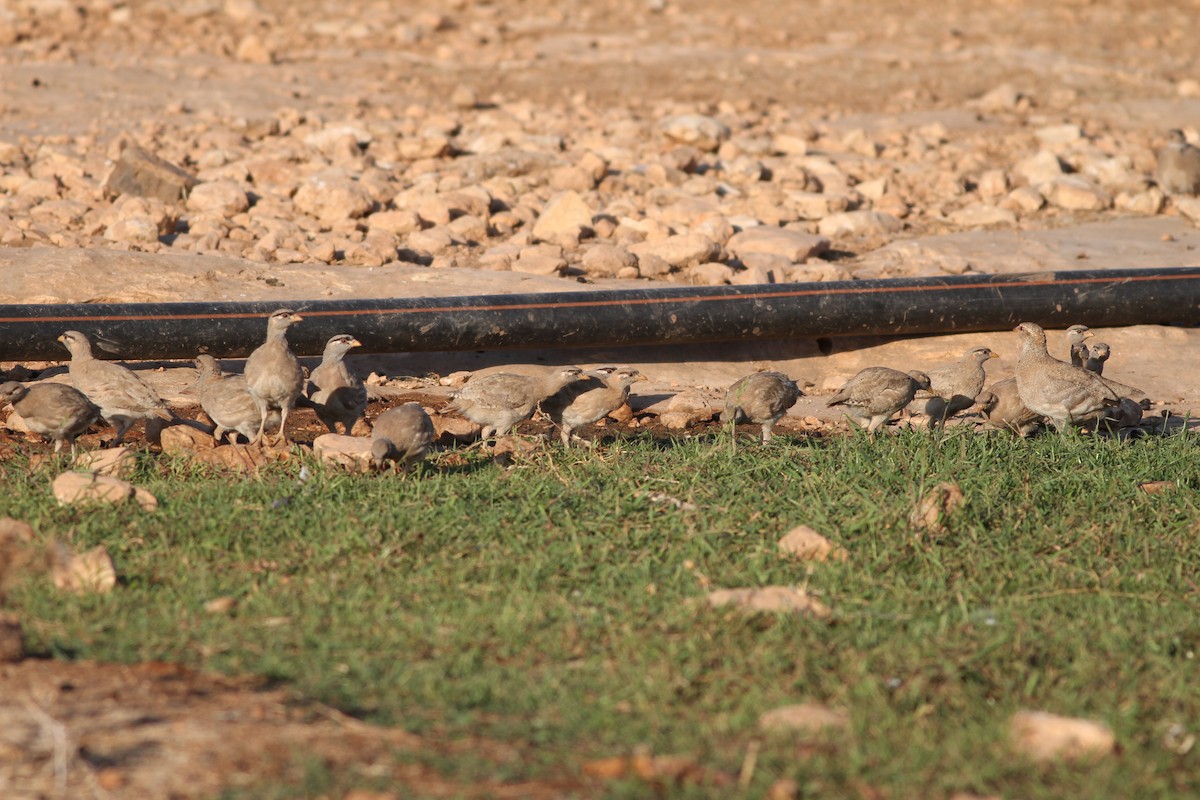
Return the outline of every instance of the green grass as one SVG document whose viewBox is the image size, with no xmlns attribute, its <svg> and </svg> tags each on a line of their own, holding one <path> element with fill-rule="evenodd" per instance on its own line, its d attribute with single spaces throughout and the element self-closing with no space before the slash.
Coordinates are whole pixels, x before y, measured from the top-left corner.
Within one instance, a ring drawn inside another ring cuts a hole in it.
<svg viewBox="0 0 1200 800">
<path fill-rule="evenodd" d="M 880 438 L 778 439 L 768 448 L 698 439 L 621 441 L 594 452 L 548 450 L 506 471 L 476 455 L 462 468 L 427 466 L 419 476 L 355 476 L 309 463 L 309 480 L 297 482 L 298 464 L 240 481 L 193 470 L 183 462 L 145 456 L 135 479 L 163 501 L 159 511 L 57 508 L 48 494 L 52 473 L 5 462 L 0 513 L 29 520 L 43 535 L 68 536 L 79 548 L 105 543 L 124 581 L 107 597 L 63 597 L 43 579 L 25 581 L 10 598 L 38 649 L 56 657 L 116 661 L 167 660 L 230 673 L 265 675 L 346 712 L 446 742 L 477 735 L 516 746 L 523 757 L 497 764 L 467 748 L 416 756 L 455 780 L 518 780 L 577 773 L 581 763 L 646 747 L 737 776 L 751 742 L 762 741 L 756 768 L 747 788 L 669 787 L 667 795 L 761 797 L 775 779 L 793 778 L 806 796 L 860 796 L 871 786 L 892 798 L 939 798 L 960 791 L 1025 798 L 1194 796 L 1200 793 L 1199 755 L 1171 753 L 1161 742 L 1171 724 L 1200 727 L 1200 607 L 1196 445 L 1185 436 L 1124 442 L 1052 435 L 1028 441 L 951 432 L 938 440 L 918 431 Z M 1122 753 L 1094 764 L 1035 766 L 1013 754 L 1007 744 L 1007 719 L 1021 707 L 1096 719 L 1114 728 Z M 708 588 L 801 584 L 834 609 L 832 620 L 757 615 L 703 605 Z M 762 737 L 756 719 L 766 710 L 804 700 L 847 708 L 852 724 L 844 734 Z M 959 482 L 969 501 L 940 540 L 919 539 L 907 525 L 908 511 L 927 489 L 943 479 Z M 848 562 L 809 565 L 780 558 L 775 542 L 792 526 L 807 523 L 847 548 Z M 222 594 L 239 598 L 234 615 L 207 614 L 202 604 Z M 1177 492 L 1149 495 L 1136 488 L 1140 480 L 1177 480 Z M 646 786 L 617 781 L 588 794 L 642 795 Z M 695 505 L 691 511 L 652 499 L 659 492 Z"/>
</svg>

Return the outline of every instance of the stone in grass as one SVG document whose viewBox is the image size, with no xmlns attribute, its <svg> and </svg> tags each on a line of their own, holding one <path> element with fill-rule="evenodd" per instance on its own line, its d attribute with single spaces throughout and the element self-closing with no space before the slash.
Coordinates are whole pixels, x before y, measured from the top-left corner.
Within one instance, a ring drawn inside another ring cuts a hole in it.
<svg viewBox="0 0 1200 800">
<path fill-rule="evenodd" d="M 1108 726 L 1089 720 L 1061 716 L 1041 711 L 1023 710 L 1014 714 L 1010 722 L 1010 734 L 1013 746 L 1020 752 L 1036 761 L 1092 759 L 1114 754 L 1116 747 L 1115 735 Z"/>
<path fill-rule="evenodd" d="M 825 561 L 829 560 L 846 561 L 848 556 L 846 551 L 806 525 L 801 525 L 794 528 L 778 541 L 779 550 L 786 555 L 805 561 Z"/>
<path fill-rule="evenodd" d="M 371 446 L 372 442 L 371 438 L 328 433 L 317 437 L 313 443 L 313 452 L 321 461 L 348 468 L 354 471 L 368 471 L 371 466 Z"/>
<path fill-rule="evenodd" d="M 74 465 L 76 469 L 119 478 L 126 478 L 131 475 L 136 465 L 136 458 L 134 452 L 131 448 L 123 446 L 82 452 L 74 459 Z"/>
<path fill-rule="evenodd" d="M 272 463 L 288 460 L 292 456 L 288 450 L 269 448 L 260 445 L 238 444 L 232 444 L 194 453 L 192 461 L 241 474 L 252 474 Z"/>
<path fill-rule="evenodd" d="M 820 704 L 808 703 L 802 703 L 784 706 L 765 712 L 759 718 L 758 727 L 765 732 L 794 732 L 815 733 L 823 729 L 846 729 L 850 723 L 846 710 L 834 709 Z"/>
<path fill-rule="evenodd" d="M 909 518 L 909 525 L 920 535 L 925 534 L 935 537 L 940 536 L 946 532 L 947 522 L 965 502 L 965 495 L 955 483 L 941 482 L 935 486 L 920 499 L 911 512 Z"/>
<path fill-rule="evenodd" d="M 732 606 L 749 611 L 776 613 L 804 613 L 822 620 L 830 616 L 829 608 L 803 590 L 795 587 L 779 586 L 768 586 L 759 588 L 721 589 L 709 593 L 707 598 L 710 605 L 716 607 Z"/>
<path fill-rule="evenodd" d="M 52 490 L 55 497 L 61 505 L 70 505 L 96 503 L 104 503 L 115 504 L 133 500 L 144 510 L 151 511 L 158 509 L 158 501 L 151 493 L 126 481 L 112 476 L 89 472 L 65 472 L 55 478 L 52 484 Z"/>
<path fill-rule="evenodd" d="M 174 455 L 189 455 L 199 451 L 210 450 L 217 446 L 212 434 L 186 425 L 175 425 L 163 429 L 160 435 L 160 442 L 163 453 Z"/>
<path fill-rule="evenodd" d="M 112 590 L 116 584 L 116 575 L 115 566 L 105 547 L 101 545 L 81 554 L 77 554 L 65 543 L 58 540 L 50 542 L 48 556 L 52 580 L 57 589 L 72 593 L 106 593 Z"/>
</svg>

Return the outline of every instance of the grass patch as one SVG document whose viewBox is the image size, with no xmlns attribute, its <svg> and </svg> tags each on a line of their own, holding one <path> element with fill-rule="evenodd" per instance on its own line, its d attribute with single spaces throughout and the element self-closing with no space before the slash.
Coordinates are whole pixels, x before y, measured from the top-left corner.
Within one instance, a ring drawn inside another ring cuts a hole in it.
<svg viewBox="0 0 1200 800">
<path fill-rule="evenodd" d="M 1200 647 L 1196 566 L 1200 561 L 1194 442 L 1183 436 L 1123 442 L 1051 435 L 1028 441 L 953 431 L 935 439 L 922 432 L 866 438 L 778 439 L 766 448 L 695 439 L 619 441 L 597 452 L 550 450 L 505 471 L 473 454 L 465 467 L 426 466 L 420 476 L 354 476 L 310 463 L 303 483 L 294 464 L 242 480 L 195 471 L 182 461 L 144 457 L 135 480 L 161 498 L 160 511 L 58 508 L 48 494 L 52 473 L 5 461 L 0 511 L 86 548 L 104 542 L 118 564 L 124 583 L 108 597 L 63 597 L 42 578 L 24 582 L 10 597 L 38 650 L 57 657 L 115 661 L 168 660 L 225 672 L 263 674 L 349 713 L 447 742 L 477 736 L 508 744 L 522 755 L 500 763 L 462 748 L 427 760 L 452 778 L 524 780 L 577 771 L 581 763 L 645 748 L 738 776 L 749 748 L 759 747 L 756 767 L 743 790 L 675 786 L 668 795 L 761 797 L 775 779 L 793 778 L 806 796 L 946 797 L 957 791 L 1034 798 L 1074 796 L 1166 797 L 1200 793 L 1197 753 L 1174 753 L 1161 743 L 1170 725 L 1200 726 L 1196 652 Z M 1007 719 L 1020 707 L 1093 718 L 1113 726 L 1123 753 L 1094 765 L 1031 765 L 1007 749 Z M 709 609 L 701 601 L 708 588 L 802 584 L 834 609 L 833 622 Z M 803 700 L 847 708 L 851 729 L 838 735 L 764 737 L 755 724 L 763 711 Z M 919 541 L 906 524 L 909 511 L 925 490 L 943 479 L 959 482 L 969 502 L 939 541 Z M 777 538 L 804 522 L 846 547 L 850 561 L 809 566 L 778 557 Z M 203 603 L 224 594 L 239 598 L 234 615 L 207 614 Z M 1150 496 L 1136 489 L 1138 481 L 1177 480 L 1178 491 Z M 619 781 L 596 789 L 616 796 L 646 791 Z M 693 505 L 692 510 L 659 501 L 657 492 Z"/>
</svg>

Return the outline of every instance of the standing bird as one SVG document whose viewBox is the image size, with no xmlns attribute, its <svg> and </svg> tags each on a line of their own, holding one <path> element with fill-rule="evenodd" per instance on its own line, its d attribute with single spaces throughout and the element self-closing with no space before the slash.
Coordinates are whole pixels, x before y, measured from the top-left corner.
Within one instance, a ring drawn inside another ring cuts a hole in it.
<svg viewBox="0 0 1200 800">
<path fill-rule="evenodd" d="M 1111 355 L 1110 345 L 1100 342 L 1094 344 L 1091 348 L 1085 366 L 1086 369 L 1099 375 L 1102 375 L 1105 363 Z"/>
<path fill-rule="evenodd" d="M 648 380 L 638 370 L 631 368 L 606 368 L 585 372 L 583 379 L 569 384 L 542 402 L 541 407 L 554 424 L 560 428 L 563 445 L 569 448 L 574 430 L 602 419 L 626 403 L 633 383 Z"/>
<path fill-rule="evenodd" d="M 301 321 L 301 316 L 289 309 L 280 309 L 272 313 L 268 320 L 266 341 L 252 352 L 245 363 L 244 372 L 248 390 L 258 407 L 260 415 L 259 426 L 252 443 L 257 443 L 262 440 L 269 415 L 274 408 L 280 411 L 279 439 L 286 443 L 286 419 L 289 412 L 295 406 L 304 382 L 303 372 L 296 357 L 289 347 L 286 338 L 287 328 Z"/>
<path fill-rule="evenodd" d="M 860 425 L 869 420 L 866 426 L 869 436 L 873 442 L 874 431 L 894 414 L 911 402 L 918 390 L 931 388 L 929 375 L 919 371 L 907 373 L 885 367 L 876 366 L 863 369 L 849 380 L 841 389 L 826 402 L 827 408 L 839 405 L 847 406 Z"/>
<path fill-rule="evenodd" d="M 1167 194 L 1200 195 L 1200 149 L 1188 143 L 1184 133 L 1176 128 L 1167 132 L 1167 143 L 1156 152 L 1156 181 L 1160 189 Z"/>
<path fill-rule="evenodd" d="M 309 377 L 308 399 L 312 401 L 315 413 L 331 432 L 336 432 L 336 422 L 342 422 L 345 434 L 349 435 L 356 421 L 365 414 L 368 396 L 365 384 L 345 363 L 344 358 L 349 350 L 362 344 L 354 337 L 347 334 L 338 334 L 329 339 L 324 349 L 321 365 L 315 368 Z"/>
<path fill-rule="evenodd" d="M 926 399 L 924 411 L 928 418 L 929 428 L 944 426 L 946 420 L 954 415 L 971 407 L 982 390 L 986 379 L 985 362 L 998 356 L 987 347 L 976 347 L 967 350 L 959 361 L 952 365 L 928 371 L 930 386 L 928 390 L 918 390 L 915 399 Z"/>
<path fill-rule="evenodd" d="M 47 382 L 36 383 L 27 387 L 13 380 L 0 385 L 0 406 L 10 402 L 31 431 L 55 441 L 54 452 L 59 453 L 65 440 L 70 446 L 73 455 L 75 451 L 75 439 L 101 418 L 101 410 L 78 390 L 66 384 Z"/>
<path fill-rule="evenodd" d="M 764 445 L 770 441 L 772 428 L 798 400 L 803 394 L 794 382 L 785 374 L 773 371 L 763 371 L 742 377 L 730 386 L 726 393 L 724 409 L 719 420 L 735 425 L 739 422 L 749 422 L 761 425 L 761 440 Z"/>
<path fill-rule="evenodd" d="M 386 461 L 392 461 L 406 471 L 410 464 L 424 458 L 435 438 L 435 429 L 429 416 L 417 402 L 411 402 L 385 411 L 377 419 L 373 427 L 371 455 L 373 465 L 380 469 Z"/>
<path fill-rule="evenodd" d="M 1095 335 L 1085 325 L 1073 325 L 1065 331 L 1068 344 L 1071 364 L 1077 367 L 1082 367 L 1086 362 L 1089 356 L 1089 349 L 1084 343 L 1086 339 Z"/>
<path fill-rule="evenodd" d="M 217 360 L 210 355 L 202 354 L 193 361 L 199 373 L 196 380 L 201 407 L 216 424 L 213 436 L 219 444 L 228 432 L 239 433 L 249 441 L 257 435 L 260 423 L 260 411 L 256 402 L 250 395 L 244 375 L 231 375 L 223 373 Z M 278 411 L 272 409 L 268 416 L 268 425 L 276 424 L 280 416 Z"/>
<path fill-rule="evenodd" d="M 83 333 L 71 330 L 64 333 L 57 338 L 71 353 L 69 372 L 71 383 L 99 408 L 104 421 L 115 428 L 117 434 L 112 443 L 114 446 L 122 443 L 127 432 L 137 421 L 144 420 L 148 423 L 153 420 L 174 421 L 178 418 L 152 388 L 140 377 L 124 366 L 94 358 L 90 341 Z"/>
<path fill-rule="evenodd" d="M 1030 322 L 1023 322 L 1014 329 L 1021 335 L 1021 349 L 1016 371 L 1018 391 L 1021 401 L 1033 412 L 1049 418 L 1060 433 L 1066 433 L 1072 423 L 1106 407 L 1118 405 L 1119 397 L 1098 375 L 1055 359 L 1047 352 L 1045 331 L 1039 326 Z"/>
<path fill-rule="evenodd" d="M 1019 436 L 1026 437 L 1035 431 L 1043 418 L 1028 409 L 1021 400 L 1015 377 L 1005 379 L 994 383 L 980 395 L 979 400 L 982 412 L 990 427 L 1007 429 Z"/>
<path fill-rule="evenodd" d="M 455 396 L 447 408 L 482 426 L 481 439 L 486 440 L 499 433 L 508 431 L 520 421 L 530 418 L 539 404 L 568 385 L 584 378 L 583 372 L 578 367 L 564 367 L 552 370 L 539 377 L 506 373 L 495 373 L 471 379 Z"/>
</svg>

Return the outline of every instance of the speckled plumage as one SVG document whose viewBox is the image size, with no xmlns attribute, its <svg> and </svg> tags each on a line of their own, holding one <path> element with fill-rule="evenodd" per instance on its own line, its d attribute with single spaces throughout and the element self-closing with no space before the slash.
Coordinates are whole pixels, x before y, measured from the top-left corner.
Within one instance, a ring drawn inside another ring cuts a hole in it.
<svg viewBox="0 0 1200 800">
<path fill-rule="evenodd" d="M 794 382 L 785 374 L 773 371 L 763 371 L 744 376 L 731 385 L 726 393 L 724 407 L 721 417 L 722 423 L 748 422 L 761 425 L 761 440 L 764 445 L 770 441 L 772 428 L 798 400 L 803 394 Z"/>
<path fill-rule="evenodd" d="M 122 365 L 93 358 L 90 340 L 79 331 L 66 331 L 57 338 L 72 354 L 68 370 L 72 384 L 100 409 L 102 418 L 117 430 L 113 445 L 120 445 L 128 431 L 137 421 L 154 419 L 173 420 L 175 416 L 158 395 L 141 377 Z"/>
<path fill-rule="evenodd" d="M 585 377 L 577 367 L 565 367 L 551 370 L 540 376 L 505 373 L 494 373 L 472 378 L 456 395 L 447 408 L 482 426 L 481 438 L 486 440 L 499 433 L 507 432 L 519 422 L 529 418 L 540 403 L 566 386 Z"/>
<path fill-rule="evenodd" d="M 1087 326 L 1076 324 L 1066 329 L 1065 333 L 1068 345 L 1071 366 L 1083 367 L 1089 356 L 1089 349 L 1084 340 L 1095 336 Z"/>
<path fill-rule="evenodd" d="M 960 360 L 954 364 L 928 371 L 931 388 L 916 391 L 915 399 L 925 399 L 924 410 L 931 428 L 942 425 L 952 416 L 971 407 L 982 390 L 986 379 L 984 365 L 988 360 L 999 357 L 987 347 L 975 347 L 966 351 Z"/>
<path fill-rule="evenodd" d="M 308 397 L 314 405 L 315 413 L 331 432 L 336 432 L 336 425 L 339 421 L 343 426 L 345 434 L 349 435 L 356 421 L 364 416 L 367 405 L 368 395 L 365 383 L 345 364 L 344 357 L 349 350 L 362 344 L 354 337 L 347 334 L 339 334 L 332 337 L 325 346 L 321 364 L 313 370 L 309 378 Z"/>
<path fill-rule="evenodd" d="M 1028 436 L 1038 428 L 1043 417 L 1029 410 L 1020 399 L 1016 378 L 1012 377 L 997 382 L 989 386 L 978 398 L 982 412 L 990 427 L 1008 430 L 1022 437 Z"/>
<path fill-rule="evenodd" d="M 1200 195 L 1200 149 L 1188 143 L 1182 130 L 1174 129 L 1167 133 L 1167 143 L 1156 152 L 1156 181 L 1160 189 L 1167 194 Z"/>
<path fill-rule="evenodd" d="M 29 386 L 10 381 L 0 385 L 0 406 L 10 402 L 31 431 L 54 441 L 54 452 L 59 453 L 65 440 L 74 452 L 76 438 L 102 417 L 100 409 L 81 392 L 73 387 L 65 384 L 49 382 L 36 383 Z"/>
<path fill-rule="evenodd" d="M 917 371 L 906 373 L 886 367 L 875 366 L 863 369 L 849 380 L 841 389 L 826 402 L 827 407 L 842 405 L 851 409 L 851 415 L 867 428 L 868 434 L 873 438 L 874 431 L 893 415 L 912 401 L 917 391 L 930 388 L 930 380 L 927 374 Z"/>
<path fill-rule="evenodd" d="M 277 409 L 280 414 L 279 439 L 287 442 L 285 427 L 287 415 L 295 405 L 303 387 L 304 377 L 300 364 L 287 343 L 286 334 L 288 327 L 301 321 L 301 317 L 289 309 L 280 309 L 270 314 L 265 342 L 252 352 L 246 362 L 244 370 L 248 391 L 259 408 L 260 418 L 258 430 L 252 441 L 256 443 L 262 440 L 270 411 Z"/>
<path fill-rule="evenodd" d="M 384 411 L 375 421 L 372 433 L 372 464 L 381 468 L 386 461 L 391 461 L 403 468 L 424 458 L 435 438 L 435 429 L 429 416 L 418 403 L 412 402 Z"/>
<path fill-rule="evenodd" d="M 1016 371 L 1017 386 L 1022 403 L 1033 412 L 1049 418 L 1059 432 L 1066 432 L 1072 423 L 1106 407 L 1118 405 L 1119 396 L 1097 375 L 1054 358 L 1047 353 L 1045 332 L 1039 325 L 1024 321 L 1015 330 L 1021 335 L 1021 349 Z"/>
<path fill-rule="evenodd" d="M 560 435 L 564 446 L 569 447 L 573 432 L 580 427 L 596 422 L 624 405 L 628 398 L 632 383 L 647 380 L 638 370 L 631 368 L 607 368 L 600 370 L 585 372 L 583 379 L 568 384 L 542 402 L 541 407 L 554 424 L 560 428 Z"/>
<path fill-rule="evenodd" d="M 260 408 L 249 392 L 244 375 L 232 375 L 224 373 L 216 359 L 208 355 L 199 355 L 194 362 L 198 371 L 196 382 L 201 407 L 215 423 L 214 438 L 220 443 L 229 432 L 239 433 L 249 441 L 254 439 L 258 432 L 260 424 Z M 271 410 L 266 424 L 271 425 L 279 424 L 279 410 Z"/>
</svg>

